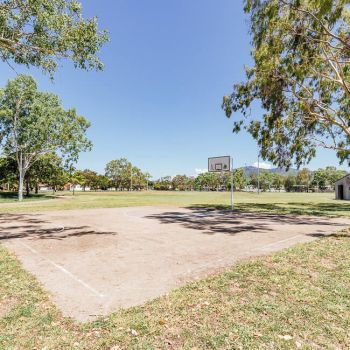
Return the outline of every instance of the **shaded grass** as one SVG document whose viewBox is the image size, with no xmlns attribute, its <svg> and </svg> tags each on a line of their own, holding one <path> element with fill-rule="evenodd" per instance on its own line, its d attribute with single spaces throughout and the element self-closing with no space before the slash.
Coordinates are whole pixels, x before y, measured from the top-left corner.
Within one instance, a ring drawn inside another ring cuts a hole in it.
<svg viewBox="0 0 350 350">
<path fill-rule="evenodd" d="M 18 194 L 15 192 L 6 192 L 0 191 L 0 203 L 14 203 L 18 202 Z M 55 198 L 51 196 L 50 195 L 41 193 L 42 194 L 30 194 L 29 196 L 25 195 L 24 196 L 23 200 L 25 201 L 23 202 L 39 200 L 44 200 L 52 198 Z"/>
<path fill-rule="evenodd" d="M 107 208 L 137 206 L 175 206 L 206 207 L 220 209 L 230 209 L 230 193 L 220 192 L 165 192 L 150 191 L 148 192 L 79 192 L 73 197 L 71 193 L 63 192 L 58 194 L 55 199 L 44 201 L 33 201 L 24 203 L 0 204 L 0 212 L 26 212 L 35 211 L 58 210 L 86 209 L 91 208 Z M 262 193 L 259 195 L 255 193 L 237 192 L 234 195 L 235 207 L 237 210 L 250 211 L 268 211 L 272 213 L 295 214 L 299 214 L 323 216 L 350 216 L 350 202 L 335 200 L 333 193 Z"/>
<path fill-rule="evenodd" d="M 350 236 L 344 232 L 265 257 L 243 262 L 216 276 L 180 288 L 163 297 L 140 306 L 118 312 L 94 322 L 78 325 L 62 317 L 35 279 L 24 270 L 14 256 L 0 246 L 0 305 L 11 299 L 11 308 L 0 319 L 0 349 L 7 349 L 107 349 L 299 349 L 330 348 L 346 349 L 350 347 Z"/>
</svg>

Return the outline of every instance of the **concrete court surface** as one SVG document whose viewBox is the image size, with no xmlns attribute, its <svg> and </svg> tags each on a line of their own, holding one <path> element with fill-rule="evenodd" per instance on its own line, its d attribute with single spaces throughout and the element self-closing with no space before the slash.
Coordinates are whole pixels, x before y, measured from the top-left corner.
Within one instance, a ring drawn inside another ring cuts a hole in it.
<svg viewBox="0 0 350 350">
<path fill-rule="evenodd" d="M 36 276 L 46 289 L 50 291 L 53 299 L 65 316 L 73 317 L 77 321 L 84 322 L 126 307 L 137 305 L 162 295 L 177 287 L 231 265 L 238 260 L 267 253 L 291 246 L 299 242 L 306 242 L 336 231 L 350 224 L 350 220 L 245 212 L 210 211 L 202 209 L 190 209 L 174 207 L 131 207 L 129 208 L 95 209 L 24 214 L 0 214 L 0 241 L 16 254 L 26 269 Z"/>
</svg>

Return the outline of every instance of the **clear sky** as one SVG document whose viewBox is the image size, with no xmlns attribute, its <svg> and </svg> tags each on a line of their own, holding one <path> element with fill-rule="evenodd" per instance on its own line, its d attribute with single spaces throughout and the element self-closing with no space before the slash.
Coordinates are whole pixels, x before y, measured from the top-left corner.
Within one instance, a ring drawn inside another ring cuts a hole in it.
<svg viewBox="0 0 350 350">
<path fill-rule="evenodd" d="M 244 79 L 243 66 L 251 62 L 249 54 L 250 48 L 247 19 L 243 12 L 243 2 L 239 0 L 147 0 L 82 0 L 85 16 L 97 15 L 99 19 L 100 26 L 109 30 L 111 40 L 103 49 L 101 56 L 106 68 L 103 72 L 88 72 L 76 70 L 68 63 L 64 63 L 55 76 L 54 82 L 40 72 L 33 69 L 16 68 L 17 72 L 31 73 L 38 80 L 40 89 L 58 93 L 66 107 L 74 107 L 92 123 L 88 134 L 94 145 L 93 151 L 82 155 L 77 166 L 103 172 L 107 161 L 125 156 L 136 165 L 149 172 L 155 177 L 182 173 L 193 175 L 197 169 L 206 169 L 208 156 L 229 155 L 234 156 L 234 167 L 254 164 L 257 160 L 256 144 L 249 135 L 242 133 L 238 135 L 232 133 L 232 121 L 228 120 L 221 109 L 222 96 L 231 92 L 233 84 Z M 332 151 L 320 151 L 317 157 L 308 167 L 312 169 L 328 165 L 339 165 Z M 16 75 L 6 64 L 0 63 L 0 85 Z"/>
</svg>

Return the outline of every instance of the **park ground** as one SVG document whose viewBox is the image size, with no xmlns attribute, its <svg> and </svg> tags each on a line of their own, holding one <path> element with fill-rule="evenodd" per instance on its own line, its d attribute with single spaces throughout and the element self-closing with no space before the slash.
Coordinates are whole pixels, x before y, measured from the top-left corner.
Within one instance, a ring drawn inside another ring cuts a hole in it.
<svg viewBox="0 0 350 350">
<path fill-rule="evenodd" d="M 12 212 L 23 212 L 101 208 L 111 208 L 135 206 L 184 206 L 226 209 L 230 209 L 230 194 L 226 192 L 180 192 L 176 191 L 120 192 L 110 191 L 112 192 L 78 192 L 73 196 L 71 192 L 57 192 L 54 196 L 51 192 L 31 196 L 22 203 L 17 203 L 15 193 L 0 194 L 0 213 Z M 260 194 L 249 192 L 234 192 L 235 209 L 246 211 L 268 211 L 272 213 L 279 213 L 324 216 L 337 216 L 350 217 L 350 202 L 335 200 L 335 193 L 294 193 L 264 192 Z"/>
<path fill-rule="evenodd" d="M 174 290 L 162 297 L 138 306 L 119 311 L 86 323 L 78 323 L 64 316 L 53 303 L 50 295 L 34 277 L 23 268 L 16 256 L 8 251 L 4 246 L 0 245 L 0 349 L 210 349 L 315 349 L 319 348 L 346 349 L 350 348 L 350 258 L 350 237 L 347 229 L 343 229 L 337 233 L 272 254 L 241 262 L 218 274 Z M 186 206 L 192 208 L 210 207 L 216 209 L 225 209 L 229 204 L 228 193 L 151 193 L 109 193 L 105 194 L 81 193 L 74 197 L 66 195 L 54 198 L 36 198 L 24 203 L 2 203 L 0 207 L 3 217 L 12 213 L 83 208 L 107 208 L 129 206 L 154 205 Z M 349 217 L 350 207 L 348 203 L 335 201 L 332 194 L 302 194 L 268 193 L 258 194 L 236 193 L 236 209 L 247 211 L 324 216 Z"/>
</svg>

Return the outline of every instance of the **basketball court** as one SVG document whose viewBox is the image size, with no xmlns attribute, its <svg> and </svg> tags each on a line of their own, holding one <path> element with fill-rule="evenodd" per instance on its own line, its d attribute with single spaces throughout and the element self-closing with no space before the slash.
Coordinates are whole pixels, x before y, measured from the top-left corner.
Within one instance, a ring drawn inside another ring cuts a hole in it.
<svg viewBox="0 0 350 350">
<path fill-rule="evenodd" d="M 79 321 L 87 321 L 123 308 L 140 304 L 164 294 L 175 288 L 218 271 L 231 265 L 241 259 L 264 254 L 294 245 L 299 242 L 305 242 L 341 229 L 350 223 L 347 219 L 329 219 L 325 218 L 285 216 L 257 213 L 250 213 L 189 209 L 174 207 L 135 207 L 129 208 L 98 209 L 24 214 L 0 214 L 0 241 L 16 254 L 28 271 L 35 275 L 42 284 L 51 294 L 53 299 L 65 316 L 69 316 Z"/>
</svg>

